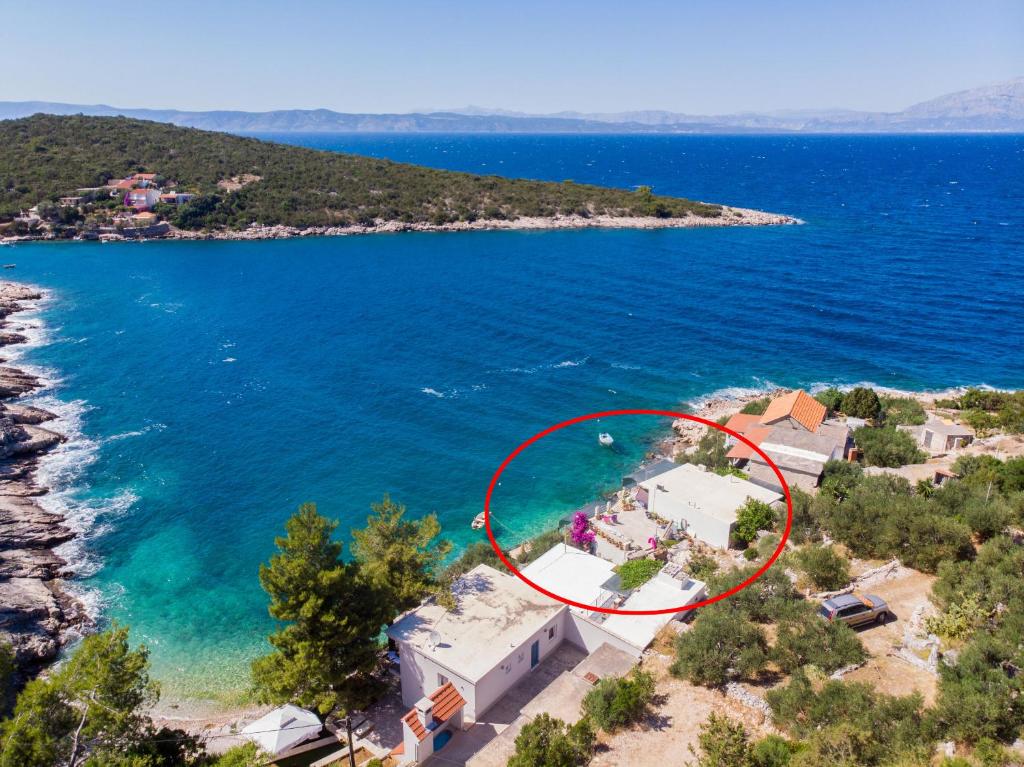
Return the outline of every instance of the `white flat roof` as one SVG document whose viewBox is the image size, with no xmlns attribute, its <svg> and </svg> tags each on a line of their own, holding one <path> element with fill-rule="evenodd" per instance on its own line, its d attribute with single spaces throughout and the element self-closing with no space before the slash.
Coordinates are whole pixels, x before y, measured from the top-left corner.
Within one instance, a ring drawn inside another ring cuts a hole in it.
<svg viewBox="0 0 1024 767">
<path fill-rule="evenodd" d="M 659 504 L 663 504 L 666 497 L 678 507 L 691 507 L 705 514 L 730 523 L 735 522 L 737 510 L 750 498 L 769 503 L 781 500 L 782 494 L 735 476 L 721 476 L 713 472 L 703 470 L 692 464 L 685 464 L 639 484 L 651 494 L 658 493 Z M 660 505 L 655 508 L 660 513 L 664 506 Z"/>
<path fill-rule="evenodd" d="M 607 593 L 601 586 L 615 575 L 613 563 L 560 542 L 544 554 L 521 570 L 524 576 L 542 587 L 567 599 L 589 605 L 597 605 L 601 603 L 602 592 Z"/>
<path fill-rule="evenodd" d="M 652 610 L 687 605 L 697 600 L 704 592 L 706 586 L 702 581 L 690 580 L 685 584 L 659 575 L 644 584 L 631 595 L 622 606 L 622 610 Z M 674 614 L 648 615 L 620 615 L 614 614 L 607 616 L 602 625 L 604 629 L 622 638 L 642 650 L 648 646 L 660 630 L 674 618 Z"/>
<path fill-rule="evenodd" d="M 452 589 L 456 599 L 456 609 L 450 611 L 432 601 L 406 613 L 387 630 L 388 636 L 397 641 L 407 643 L 469 681 L 476 682 L 539 630 L 561 610 L 568 609 L 565 605 L 541 594 L 513 575 L 501 572 L 483 563 L 458 579 Z"/>
</svg>

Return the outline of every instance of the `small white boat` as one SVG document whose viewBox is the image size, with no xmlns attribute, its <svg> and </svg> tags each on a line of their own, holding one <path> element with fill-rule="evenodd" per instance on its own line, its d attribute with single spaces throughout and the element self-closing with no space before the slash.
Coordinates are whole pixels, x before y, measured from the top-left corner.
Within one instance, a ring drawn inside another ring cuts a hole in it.
<svg viewBox="0 0 1024 767">
<path fill-rule="evenodd" d="M 601 445 L 606 447 L 611 446 L 614 442 L 614 440 L 610 434 L 606 432 L 601 432 L 598 437 L 598 440 Z"/>
<path fill-rule="evenodd" d="M 479 530 L 485 526 L 485 513 L 480 511 L 473 520 L 470 527 L 474 530 Z"/>
</svg>

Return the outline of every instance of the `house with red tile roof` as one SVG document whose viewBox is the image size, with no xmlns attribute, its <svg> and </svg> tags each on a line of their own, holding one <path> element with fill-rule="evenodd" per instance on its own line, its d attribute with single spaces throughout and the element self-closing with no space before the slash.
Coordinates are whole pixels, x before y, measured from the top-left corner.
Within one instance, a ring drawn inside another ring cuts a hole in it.
<svg viewBox="0 0 1024 767">
<path fill-rule="evenodd" d="M 850 428 L 837 421 L 826 421 L 827 408 L 804 391 L 796 390 L 772 400 L 762 415 L 735 414 L 725 425 L 751 442 L 765 452 L 778 467 L 789 486 L 811 491 L 819 484 L 826 461 L 847 459 L 851 438 Z M 781 489 L 777 475 L 760 454 L 744 442 L 728 437 L 727 442 L 729 449 L 726 456 L 735 466 L 744 468 L 753 482 L 774 489 Z"/>
<path fill-rule="evenodd" d="M 772 400 L 760 418 L 760 425 L 778 426 L 794 429 L 799 429 L 814 433 L 825 419 L 827 412 L 826 407 L 802 390 L 796 390 Z"/>
<path fill-rule="evenodd" d="M 403 741 L 388 754 L 400 765 L 409 764 L 420 764 L 446 745 L 453 734 L 462 728 L 465 700 L 450 681 L 418 700 L 402 718 Z"/>
</svg>

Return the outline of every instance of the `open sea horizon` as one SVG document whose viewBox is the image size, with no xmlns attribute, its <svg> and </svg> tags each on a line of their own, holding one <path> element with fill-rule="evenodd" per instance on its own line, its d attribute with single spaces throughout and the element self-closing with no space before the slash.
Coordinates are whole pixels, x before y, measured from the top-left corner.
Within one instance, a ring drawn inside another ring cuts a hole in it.
<svg viewBox="0 0 1024 767">
<path fill-rule="evenodd" d="M 3 252 L 18 268 L 8 276 L 47 289 L 39 310 L 10 318 L 31 325 L 31 343 L 6 355 L 42 373 L 51 385 L 26 399 L 59 414 L 55 428 L 71 439 L 43 460 L 39 481 L 53 488 L 40 502 L 64 515 L 81 536 L 63 551 L 78 575 L 72 584 L 100 619 L 130 624 L 134 640 L 146 643 L 166 699 L 238 703 L 248 688 L 248 662 L 263 651 L 272 626 L 257 576 L 288 516 L 306 500 L 340 522 L 340 536 L 364 524 L 371 503 L 387 492 L 416 516 L 434 512 L 457 547 L 485 537 L 469 528 L 497 465 L 523 440 L 552 424 L 601 409 L 677 409 L 711 394 L 863 382 L 911 391 L 973 385 L 1024 389 L 1024 136 L 581 136 L 289 134 L 264 138 L 463 171 L 617 186 L 653 185 L 655 192 L 788 214 L 806 222 L 799 226 L 754 228 L 421 233 L 262 241 L 20 244 Z M 535 533 L 612 485 L 650 450 L 667 421 L 638 418 L 579 425 L 532 448 L 503 479 L 494 512 L 511 538 Z M 616 451 L 599 448 L 595 435 L 606 429 L 616 437 Z"/>
</svg>

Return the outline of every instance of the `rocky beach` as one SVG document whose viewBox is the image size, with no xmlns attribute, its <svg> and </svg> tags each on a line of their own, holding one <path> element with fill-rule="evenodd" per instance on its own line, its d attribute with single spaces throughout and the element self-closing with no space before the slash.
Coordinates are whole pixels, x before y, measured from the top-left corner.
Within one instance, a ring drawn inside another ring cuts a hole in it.
<svg viewBox="0 0 1024 767">
<path fill-rule="evenodd" d="M 600 215 L 587 216 L 573 215 L 546 217 L 521 217 L 513 219 L 481 219 L 437 224 L 420 222 L 382 221 L 369 225 L 295 227 L 283 225 L 266 225 L 255 223 L 244 229 L 223 229 L 194 231 L 178 229 L 165 222 L 134 234 L 109 232 L 99 234 L 98 239 L 106 241 L 149 239 L 204 240 L 259 240 L 417 232 L 507 231 L 514 230 L 530 231 L 580 229 L 630 229 L 713 228 L 736 226 L 773 226 L 802 224 L 801 220 L 791 216 L 750 209 L 722 206 L 722 215 L 715 217 L 692 216 L 670 218 Z M 48 239 L 45 235 L 0 238 L 0 242 L 12 243 L 37 239 Z M 91 239 L 84 237 L 77 237 L 73 239 Z"/>
<path fill-rule="evenodd" d="M 54 659 L 69 636 L 69 630 L 89 622 L 83 606 L 63 589 L 63 579 L 69 576 L 65 562 L 54 550 L 74 537 L 60 516 L 44 510 L 35 499 L 49 491 L 37 483 L 36 476 L 41 456 L 64 441 L 63 436 L 44 427 L 57 417 L 48 411 L 18 403 L 19 399 L 41 388 L 44 383 L 37 377 L 0 359 L 0 640 L 13 646 L 19 670 L 31 673 Z M 3 281 L 0 285 L 0 348 L 28 342 L 16 318 L 17 313 L 31 309 L 43 296 L 42 292 L 30 286 Z"/>
</svg>

